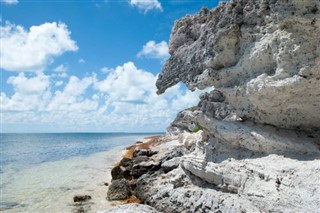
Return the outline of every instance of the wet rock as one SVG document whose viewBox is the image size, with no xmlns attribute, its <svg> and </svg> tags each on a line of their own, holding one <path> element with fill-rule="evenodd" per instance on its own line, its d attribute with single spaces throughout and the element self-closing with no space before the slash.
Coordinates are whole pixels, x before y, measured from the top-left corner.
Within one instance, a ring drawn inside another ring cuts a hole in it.
<svg viewBox="0 0 320 213">
<path fill-rule="evenodd" d="M 110 186 L 109 187 L 107 194 L 107 199 L 111 201 L 114 200 L 123 200 L 129 198 L 131 195 L 131 190 L 129 185 L 126 179 L 122 179 L 118 180 L 113 180 Z"/>
<path fill-rule="evenodd" d="M 88 201 L 92 199 L 90 195 L 76 195 L 73 197 L 73 201 L 76 202 L 84 202 Z"/>
</svg>

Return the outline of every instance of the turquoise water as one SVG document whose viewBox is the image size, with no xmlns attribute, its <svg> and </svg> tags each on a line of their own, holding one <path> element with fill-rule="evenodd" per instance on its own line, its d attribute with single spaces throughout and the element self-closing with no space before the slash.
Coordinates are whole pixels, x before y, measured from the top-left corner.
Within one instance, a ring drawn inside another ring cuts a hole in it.
<svg viewBox="0 0 320 213">
<path fill-rule="evenodd" d="M 96 212 L 107 205 L 105 199 L 106 189 L 96 186 L 109 178 L 110 169 L 115 162 L 120 158 L 121 154 L 120 150 L 147 136 L 154 135 L 145 133 L 137 134 L 115 133 L 53 133 L 51 134 L 1 134 L 0 153 L 1 157 L 0 161 L 1 165 L 1 194 L 0 211 L 9 212 L 72 212 L 72 195 L 79 193 L 92 193 L 96 195 L 93 203 L 98 204 L 91 208 L 98 210 L 91 212 Z M 104 206 L 98 206 L 99 202 Z"/>
<path fill-rule="evenodd" d="M 1 142 L 0 146 L 1 154 L 0 164 L 4 166 L 12 163 L 12 167 L 18 170 L 27 167 L 31 165 L 36 164 L 54 161 L 63 160 L 76 156 L 86 156 L 94 153 L 111 150 L 118 146 L 125 146 L 133 143 L 135 139 L 143 137 L 147 135 L 155 135 L 153 134 L 136 134 L 114 133 L 52 133 L 48 134 L 1 134 Z"/>
</svg>

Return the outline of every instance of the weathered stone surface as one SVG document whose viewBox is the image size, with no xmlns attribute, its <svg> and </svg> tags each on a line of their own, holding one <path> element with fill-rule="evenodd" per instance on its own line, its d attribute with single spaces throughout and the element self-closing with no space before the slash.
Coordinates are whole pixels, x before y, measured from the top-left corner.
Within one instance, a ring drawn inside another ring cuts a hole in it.
<svg viewBox="0 0 320 213">
<path fill-rule="evenodd" d="M 161 170 L 151 174 L 145 174 L 133 182 L 134 195 L 140 199 L 154 207 L 161 212 L 253 212 L 316 212 L 320 204 L 320 188 L 318 184 L 318 178 L 320 174 L 320 155 L 315 151 L 303 154 L 297 154 L 295 150 L 284 155 L 276 154 L 266 154 L 255 149 L 251 150 L 228 143 L 217 138 L 205 136 L 201 139 L 197 133 L 179 133 L 180 140 L 175 140 L 176 136 L 166 137 L 170 145 L 165 148 L 172 150 L 180 145 L 184 138 L 191 140 L 192 134 L 194 137 L 195 149 L 188 154 L 184 154 L 181 158 L 182 167 L 177 167 L 166 174 Z M 175 159 L 162 162 L 165 164 Z"/>
<path fill-rule="evenodd" d="M 127 168 L 120 165 L 116 166 L 111 170 L 111 175 L 113 180 L 121 179 L 125 178 L 126 179 L 130 179 L 131 177 L 130 172 L 131 168 Z"/>
<path fill-rule="evenodd" d="M 126 205 L 121 205 L 113 208 L 105 212 L 106 213 L 158 213 L 158 211 L 151 207 L 147 205 L 139 204 L 124 204 Z"/>
<path fill-rule="evenodd" d="M 174 158 L 164 162 L 161 166 L 162 170 L 166 173 L 172 171 L 172 170 L 177 168 L 180 164 L 181 158 L 179 157 L 175 158 Z"/>
<path fill-rule="evenodd" d="M 319 37 L 320 31 L 320 1 L 316 0 L 301 1 L 297 0 L 280 1 L 274 0 L 235 0 L 228 3 L 221 3 L 219 7 L 212 10 L 203 9 L 196 15 L 190 15 L 176 22 L 171 35 L 169 48 L 171 56 L 164 66 L 163 70 L 157 81 L 158 93 L 162 93 L 169 87 L 181 81 L 185 83 L 191 89 L 199 88 L 201 89 L 213 86 L 223 93 L 225 100 L 240 118 L 252 120 L 259 123 L 268 124 L 284 128 L 299 129 L 311 131 L 320 129 L 320 71 L 320 41 Z"/>
<path fill-rule="evenodd" d="M 149 149 L 140 149 L 138 148 L 134 151 L 133 156 L 133 157 L 144 156 L 150 157 L 155 154 L 157 154 L 157 151 L 156 151 Z"/>
<path fill-rule="evenodd" d="M 171 55 L 156 83 L 159 94 L 180 81 L 185 82 L 189 89 L 213 87 L 216 89 L 201 95 L 199 105 L 180 112 L 169 128 L 167 136 L 158 149 L 159 153 L 151 158 L 160 161 L 163 168 L 152 173 L 145 174 L 132 182 L 135 196 L 162 212 L 309 212 L 316 213 L 320 207 L 320 81 L 320 0 L 232 0 L 212 10 L 202 9 L 198 14 L 186 16 L 175 23 L 170 39 L 169 50 Z"/>
<path fill-rule="evenodd" d="M 131 171 L 131 175 L 135 178 L 137 178 L 149 172 L 153 172 L 159 170 L 161 166 L 161 165 L 160 161 L 156 161 L 150 160 L 149 161 L 141 162 L 137 164 L 134 165 Z"/>
<path fill-rule="evenodd" d="M 118 180 L 113 180 L 110 186 L 109 187 L 107 194 L 107 199 L 111 201 L 112 200 L 123 200 L 129 198 L 131 195 L 131 190 L 129 185 L 126 179 L 122 179 Z"/>
<path fill-rule="evenodd" d="M 134 157 L 133 160 L 133 164 L 138 164 L 142 162 L 148 161 L 150 159 L 146 156 L 136 156 L 138 157 Z"/>
<path fill-rule="evenodd" d="M 124 167 L 128 170 L 130 170 L 132 167 L 133 163 L 132 159 L 128 158 L 124 157 L 126 158 L 122 158 L 119 164 Z"/>
<path fill-rule="evenodd" d="M 158 152 L 150 157 L 143 155 L 133 160 L 133 169 L 139 171 L 131 185 L 135 196 L 161 212 L 235 212 L 305 212 L 318 213 L 320 208 L 320 56 L 320 0 L 232 0 L 211 10 L 203 9 L 196 15 L 188 15 L 175 23 L 170 39 L 169 50 L 171 55 L 156 83 L 159 94 L 180 81 L 185 82 L 189 89 L 215 87 L 212 92 L 201 94 L 199 105 L 180 112 L 168 129 L 168 134 L 157 147 L 152 148 Z M 162 169 L 151 170 L 156 161 Z"/>
</svg>

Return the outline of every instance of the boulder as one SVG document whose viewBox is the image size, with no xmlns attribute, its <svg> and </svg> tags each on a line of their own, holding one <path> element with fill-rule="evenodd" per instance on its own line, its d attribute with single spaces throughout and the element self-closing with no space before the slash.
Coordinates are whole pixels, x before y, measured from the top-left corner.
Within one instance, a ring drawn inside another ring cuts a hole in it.
<svg viewBox="0 0 320 213">
<path fill-rule="evenodd" d="M 121 179 L 125 178 L 126 179 L 131 179 L 130 170 L 129 170 L 126 168 L 120 165 L 116 166 L 111 170 L 111 175 L 113 180 Z"/>
<path fill-rule="evenodd" d="M 118 180 L 113 180 L 110 186 L 109 187 L 107 194 L 107 198 L 109 201 L 116 200 L 123 200 L 129 198 L 131 195 L 131 190 L 129 185 L 126 179 L 122 179 Z"/>
</svg>

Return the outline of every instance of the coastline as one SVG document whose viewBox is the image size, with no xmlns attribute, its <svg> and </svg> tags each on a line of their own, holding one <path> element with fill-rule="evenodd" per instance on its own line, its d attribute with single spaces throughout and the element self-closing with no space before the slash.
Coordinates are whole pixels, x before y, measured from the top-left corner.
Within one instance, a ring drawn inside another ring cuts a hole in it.
<svg viewBox="0 0 320 213">
<path fill-rule="evenodd" d="M 18 171 L 10 165 L 3 169 L 9 172 L 2 174 L 3 180 L 7 180 L 4 187 L 1 190 L 2 197 L 0 211 L 9 213 L 32 212 L 84 212 L 99 212 L 104 211 L 121 203 L 118 201 L 108 201 L 106 197 L 108 186 L 111 182 L 111 170 L 116 162 L 120 160 L 128 145 L 121 145 L 107 151 L 99 152 L 85 156 L 77 156 L 62 160 L 42 163 L 29 166 Z M 72 199 L 77 195 L 90 195 L 92 199 L 88 200 L 88 202 L 78 203 Z M 142 139 L 138 137 L 130 142 L 131 144 L 138 140 Z"/>
<path fill-rule="evenodd" d="M 111 172 L 113 168 L 117 166 L 123 158 L 125 158 L 132 154 L 132 150 L 140 146 L 145 147 L 150 146 L 155 140 L 163 136 L 153 135 L 155 136 L 145 136 L 147 137 L 137 139 L 132 145 L 126 146 L 117 147 L 116 149 L 105 152 L 99 154 L 105 155 L 104 160 L 105 166 L 105 170 L 102 172 L 98 172 L 91 180 L 87 180 L 88 186 L 86 190 L 79 190 L 73 196 L 87 196 L 85 195 L 92 197 L 88 201 L 82 202 L 74 202 L 72 205 L 74 206 L 73 211 L 77 213 L 84 212 L 95 212 L 100 213 L 107 212 L 111 209 L 119 206 L 123 204 L 140 203 L 140 200 L 133 197 L 125 200 L 118 200 L 109 201 L 107 198 L 107 192 L 111 184 L 112 180 Z M 73 200 L 71 195 L 70 200 Z"/>
<path fill-rule="evenodd" d="M 109 208 L 114 204 L 105 199 L 107 188 L 103 183 L 110 183 L 111 179 L 110 171 L 113 165 L 113 161 L 121 156 L 123 147 L 105 152 L 101 152 L 83 157 L 74 157 L 70 159 L 46 163 L 42 165 L 37 165 L 27 169 L 15 173 L 13 183 L 10 182 L 7 187 L 3 190 L 3 200 L 13 200 L 12 206 L 0 210 L 9 213 L 30 212 L 77 212 L 78 206 L 73 201 L 73 196 L 80 194 L 89 194 L 92 198 L 89 203 L 85 204 L 83 208 L 95 212 Z M 21 191 L 19 194 L 13 193 L 19 190 Z M 31 196 L 26 196 L 26 191 Z"/>
</svg>

